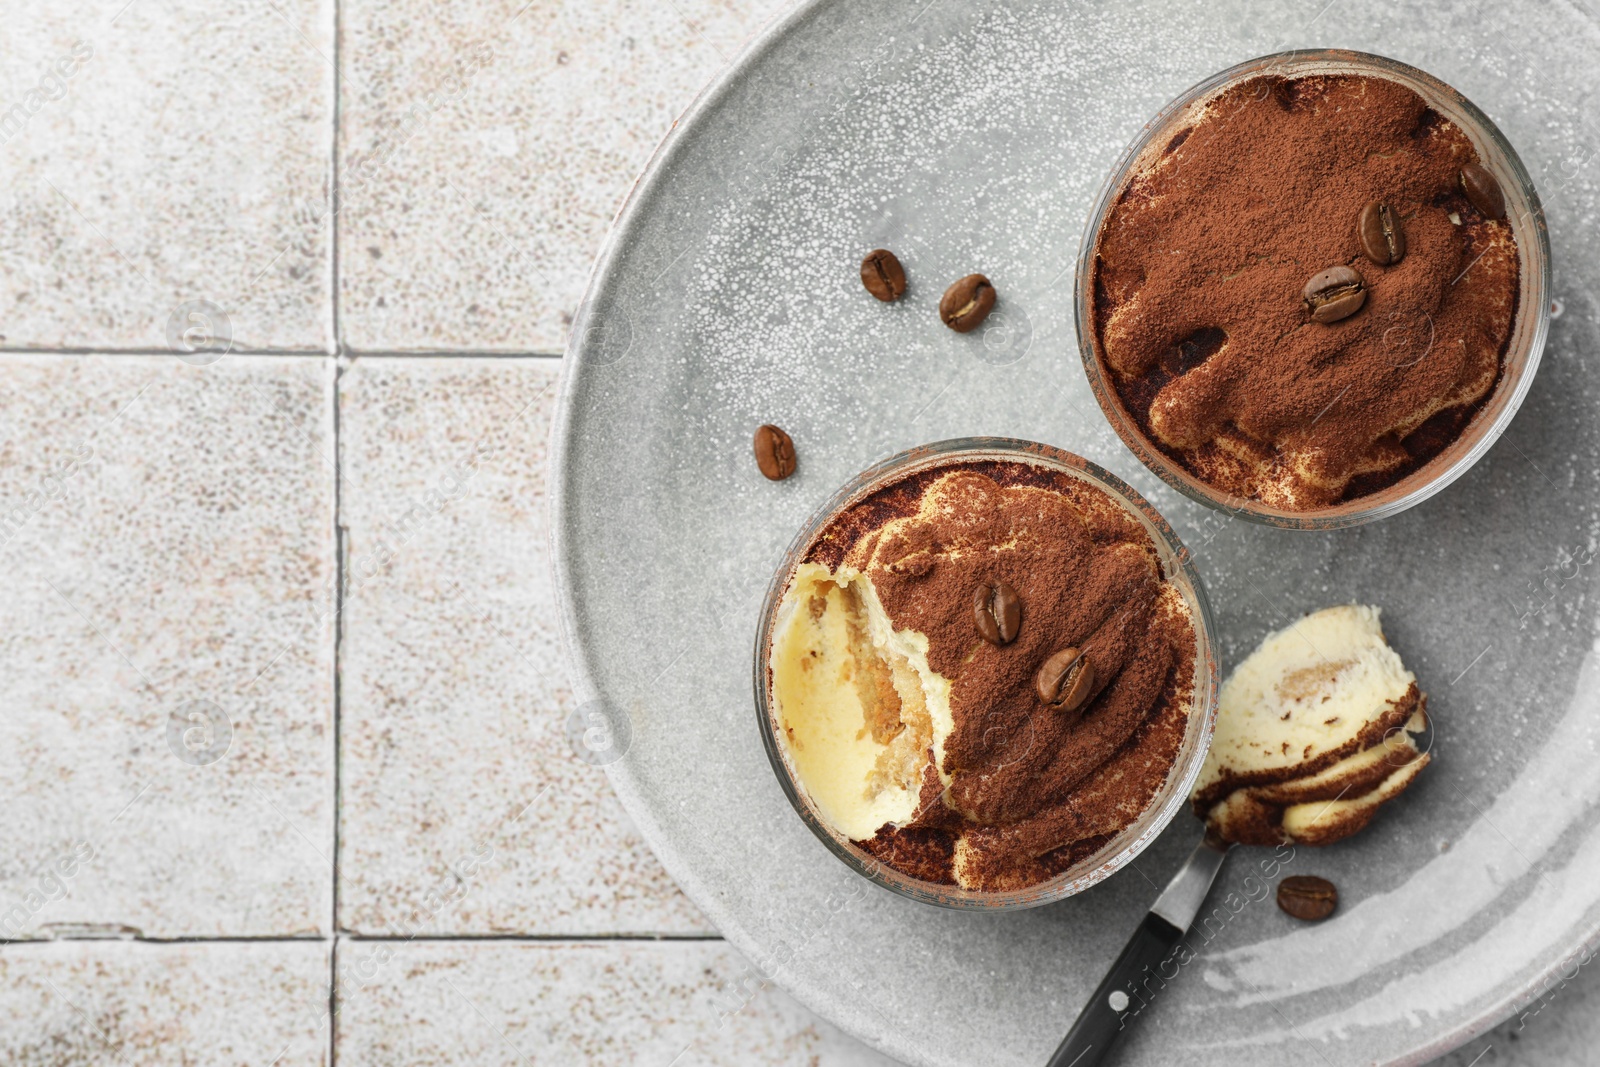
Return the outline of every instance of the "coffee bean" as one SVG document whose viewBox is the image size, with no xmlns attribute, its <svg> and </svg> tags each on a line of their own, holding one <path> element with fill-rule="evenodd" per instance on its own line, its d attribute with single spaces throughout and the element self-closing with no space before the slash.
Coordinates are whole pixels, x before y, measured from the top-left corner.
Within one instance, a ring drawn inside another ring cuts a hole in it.
<svg viewBox="0 0 1600 1067">
<path fill-rule="evenodd" d="M 989 643 L 998 646 L 1007 644 L 1014 640 L 1020 627 L 1021 602 L 1015 591 L 1003 581 L 981 582 L 973 591 L 973 609 L 975 625 L 980 636 Z"/>
<path fill-rule="evenodd" d="M 1460 176 L 1461 186 L 1467 198 L 1479 212 L 1489 219 L 1499 220 L 1505 218 L 1505 205 L 1504 196 L 1499 182 L 1486 168 L 1474 163 L 1463 165 Z"/>
<path fill-rule="evenodd" d="M 1375 263 L 1386 266 L 1396 264 L 1405 256 L 1406 246 L 1405 235 L 1398 218 L 1388 204 L 1375 201 L 1366 205 L 1359 216 L 1357 232 L 1359 242 L 1365 255 Z"/>
<path fill-rule="evenodd" d="M 793 442 L 787 433 L 775 425 L 766 424 L 759 427 L 755 433 L 753 443 L 756 460 L 761 473 L 770 480 L 779 481 L 791 476 L 795 472 L 797 464 Z"/>
<path fill-rule="evenodd" d="M 1306 921 L 1319 921 L 1325 919 L 1336 910 L 1338 902 L 1338 894 L 1335 886 L 1327 880 L 1316 876 L 1298 875 L 1285 878 L 1279 884 L 1276 897 L 1279 908 L 1293 917 Z"/>
<path fill-rule="evenodd" d="M 1085 651 L 1070 647 L 1052 655 L 1041 668 L 1036 677 L 1036 692 L 1042 701 L 1068 712 L 1081 708 L 1092 694 L 1096 680 L 1093 664 Z"/>
<path fill-rule="evenodd" d="M 1366 298 L 1366 287 L 1361 275 L 1349 266 L 1337 265 L 1322 271 L 1312 277 L 1303 290 L 1304 302 L 1313 320 L 1322 323 L 1331 323 L 1353 315 L 1363 306 Z"/>
<path fill-rule="evenodd" d="M 997 292 L 987 278 L 981 274 L 971 274 L 960 279 L 948 288 L 941 299 L 939 309 L 941 320 L 953 330 L 963 333 L 973 330 L 986 318 L 995 305 Z"/>
<path fill-rule="evenodd" d="M 861 262 L 860 274 L 863 285 L 870 294 L 880 301 L 891 302 L 900 298 L 906 292 L 906 278 L 904 270 L 897 257 L 890 250 L 878 249 L 869 253 Z"/>
</svg>

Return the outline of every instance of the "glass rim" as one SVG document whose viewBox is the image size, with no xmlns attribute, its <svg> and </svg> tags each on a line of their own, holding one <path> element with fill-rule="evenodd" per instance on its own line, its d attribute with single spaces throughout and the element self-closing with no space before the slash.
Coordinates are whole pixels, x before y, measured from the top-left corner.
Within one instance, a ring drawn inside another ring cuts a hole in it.
<svg viewBox="0 0 1600 1067">
<path fill-rule="evenodd" d="M 1210 605 L 1193 557 L 1164 518 L 1142 495 L 1109 471 L 1074 453 L 1041 443 L 1006 437 L 963 437 L 913 447 L 875 463 L 844 484 L 810 514 L 786 550 L 765 595 L 755 643 L 753 680 L 758 724 L 767 758 L 788 800 L 816 837 L 852 870 L 880 886 L 902 896 L 944 908 L 998 911 L 1037 907 L 1073 895 L 1109 877 L 1143 851 L 1189 803 L 1189 795 L 1203 765 L 1215 725 L 1221 681 Z M 1166 580 L 1174 582 L 1189 609 L 1195 638 L 1194 687 L 1184 739 L 1160 792 L 1140 814 L 1103 846 L 1059 874 L 1023 889 L 1000 891 L 972 890 L 918 880 L 885 864 L 827 825 L 812 807 L 778 740 L 770 700 L 770 646 L 779 606 L 807 549 L 839 512 L 879 490 L 929 468 L 987 461 L 1031 463 L 1075 476 L 1108 494 L 1139 520 L 1156 547 Z"/>
<path fill-rule="evenodd" d="M 1470 470 L 1507 430 L 1535 380 L 1550 323 L 1551 257 L 1547 225 L 1541 203 L 1530 176 L 1515 149 L 1493 121 L 1459 91 L 1426 71 L 1387 57 L 1346 49 L 1295 49 L 1268 54 L 1230 66 L 1185 89 L 1157 112 L 1124 150 L 1100 188 L 1081 237 L 1074 287 L 1075 322 L 1080 356 L 1096 400 L 1116 434 L 1150 471 L 1188 498 L 1251 522 L 1287 529 L 1328 530 L 1350 527 L 1396 515 L 1436 495 Z M 1458 435 L 1443 451 L 1391 486 L 1328 507 L 1298 511 L 1276 508 L 1225 491 L 1203 481 L 1154 445 L 1126 410 L 1101 360 L 1091 317 L 1096 250 L 1103 221 L 1152 144 L 1188 110 L 1247 78 L 1280 73 L 1315 73 L 1321 71 L 1369 74 L 1405 84 L 1462 129 L 1507 193 L 1507 212 L 1521 261 L 1516 317 L 1496 385 Z"/>
</svg>

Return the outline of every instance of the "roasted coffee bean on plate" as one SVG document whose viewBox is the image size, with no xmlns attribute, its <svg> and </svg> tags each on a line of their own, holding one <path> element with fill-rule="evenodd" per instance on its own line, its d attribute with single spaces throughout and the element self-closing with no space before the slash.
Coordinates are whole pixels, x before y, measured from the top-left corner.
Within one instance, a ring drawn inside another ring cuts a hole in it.
<svg viewBox="0 0 1600 1067">
<path fill-rule="evenodd" d="M 1081 708 L 1092 694 L 1096 679 L 1093 665 L 1087 653 L 1082 650 L 1070 647 L 1052 655 L 1042 666 L 1036 677 L 1036 692 L 1043 702 L 1070 712 Z"/>
<path fill-rule="evenodd" d="M 974 621 L 979 635 L 988 643 L 999 646 L 1007 644 L 1014 640 L 1020 628 L 1021 602 L 1014 590 L 1004 581 L 988 581 L 980 584 L 975 588 L 973 598 Z"/>
<path fill-rule="evenodd" d="M 1319 272 L 1310 279 L 1303 290 L 1303 298 L 1313 320 L 1320 323 L 1331 323 L 1354 315 L 1363 305 L 1367 296 L 1364 278 L 1349 266 L 1337 265 Z"/>
<path fill-rule="evenodd" d="M 1396 264 L 1404 257 L 1406 249 L 1405 235 L 1398 217 L 1387 203 L 1375 201 L 1366 205 L 1359 217 L 1357 231 L 1360 244 L 1365 255 L 1376 264 L 1386 266 Z"/>
<path fill-rule="evenodd" d="M 1325 919 L 1337 909 L 1338 894 L 1334 884 L 1320 877 L 1304 875 L 1286 877 L 1279 883 L 1276 900 L 1281 910 L 1295 918 L 1307 921 L 1319 921 Z"/>
<path fill-rule="evenodd" d="M 996 292 L 989 280 L 982 274 L 970 274 L 953 283 L 946 291 L 940 301 L 939 310 L 941 320 L 953 330 L 963 333 L 971 331 L 981 324 L 995 306 Z"/>
<path fill-rule="evenodd" d="M 1476 209 L 1488 219 L 1496 220 L 1505 218 L 1505 204 L 1503 192 L 1498 181 L 1486 168 L 1474 163 L 1468 163 L 1462 167 L 1460 179 L 1463 192 Z"/>
<path fill-rule="evenodd" d="M 892 302 L 904 295 L 907 285 L 904 269 L 893 252 L 883 249 L 876 249 L 863 258 L 860 267 L 860 274 L 863 285 L 872 296 L 883 302 Z"/>
<path fill-rule="evenodd" d="M 753 444 L 756 460 L 761 473 L 767 478 L 774 481 L 784 480 L 795 472 L 797 464 L 793 441 L 787 433 L 775 425 L 765 424 L 756 429 Z"/>
</svg>

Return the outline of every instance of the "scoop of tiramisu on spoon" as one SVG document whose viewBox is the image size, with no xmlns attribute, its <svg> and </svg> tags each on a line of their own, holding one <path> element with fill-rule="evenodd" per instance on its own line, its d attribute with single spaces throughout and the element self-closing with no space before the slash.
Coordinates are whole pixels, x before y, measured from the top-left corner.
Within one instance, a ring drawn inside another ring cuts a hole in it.
<svg viewBox="0 0 1600 1067">
<path fill-rule="evenodd" d="M 1403 792 L 1430 762 L 1434 731 L 1426 710 L 1426 697 L 1383 636 L 1377 608 L 1346 604 L 1310 614 L 1270 636 L 1232 673 L 1222 690 L 1214 739 L 1192 797 L 1195 814 L 1206 822 L 1203 840 L 1169 882 L 1087 1003 L 1049 1063 L 1049 1067 L 1088 1067 L 1100 1063 L 1119 1033 L 1143 1011 L 1150 988 L 1163 988 L 1171 976 L 1160 971 L 1200 912 L 1226 854 L 1233 845 L 1329 845 L 1365 828 L 1381 805 Z M 1316 919 L 1332 913 L 1336 898 L 1330 883 L 1302 877 L 1289 894 L 1280 887 L 1280 906 L 1298 917 Z"/>
</svg>

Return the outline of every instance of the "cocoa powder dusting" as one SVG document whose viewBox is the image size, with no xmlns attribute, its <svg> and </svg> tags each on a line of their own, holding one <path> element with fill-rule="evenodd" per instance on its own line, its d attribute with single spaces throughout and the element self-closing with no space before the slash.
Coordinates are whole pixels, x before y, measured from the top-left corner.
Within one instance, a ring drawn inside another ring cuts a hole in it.
<svg viewBox="0 0 1600 1067">
<path fill-rule="evenodd" d="M 988 889 L 1020 889 L 1064 870 L 1139 817 L 1162 786 L 1185 735 L 1195 657 L 1193 625 L 1178 591 L 1164 580 L 1150 536 L 1120 504 L 1078 478 L 1025 462 L 952 463 L 885 488 L 841 513 L 810 547 L 805 558 L 835 568 L 846 563 L 867 573 L 896 629 L 916 630 L 929 638 L 929 665 L 950 681 L 954 730 L 945 742 L 942 769 L 949 778 L 948 790 L 930 766 L 918 818 L 907 827 L 884 826 L 864 847 L 888 865 L 926 881 L 953 882 L 958 863 L 965 883 Z M 1097 691 L 1086 705 L 1072 713 L 1044 704 L 1034 690 L 1035 674 L 1050 655 L 1066 647 L 1086 649 L 1095 666 Z M 1021 625 L 1015 641 L 997 646 L 981 639 L 971 616 L 973 589 L 984 581 L 1005 581 L 1022 599 Z"/>
<path fill-rule="evenodd" d="M 1247 80 L 1209 101 L 1155 159 L 1148 159 L 1106 216 L 1097 245 L 1093 334 L 1125 408 L 1151 442 L 1206 482 L 1234 494 L 1293 511 L 1322 507 L 1384 488 L 1417 470 L 1454 442 L 1494 389 L 1514 324 L 1521 266 L 1508 222 L 1484 217 L 1461 192 L 1461 167 L 1481 160 L 1466 135 L 1407 87 L 1380 77 L 1342 75 Z M 1312 275 L 1339 264 L 1356 269 L 1367 286 L 1365 305 L 1347 319 L 1314 323 L 1300 293 Z M 1404 233 L 1406 250 L 1399 262 L 1384 267 L 1363 255 L 1356 225 L 1364 206 L 1375 201 L 1388 204 Z"/>
</svg>

